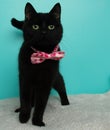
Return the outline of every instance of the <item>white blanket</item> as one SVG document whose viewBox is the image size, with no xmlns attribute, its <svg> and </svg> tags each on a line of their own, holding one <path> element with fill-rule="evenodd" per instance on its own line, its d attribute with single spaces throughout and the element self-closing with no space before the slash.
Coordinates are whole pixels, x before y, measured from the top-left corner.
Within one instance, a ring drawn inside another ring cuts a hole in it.
<svg viewBox="0 0 110 130">
<path fill-rule="evenodd" d="M 49 99 L 44 116 L 44 121 L 46 124 L 46 126 L 45 127 L 41 127 L 33 126 L 31 122 L 31 118 L 26 124 L 23 124 L 19 123 L 18 117 L 18 113 L 14 113 L 14 111 L 18 106 L 19 108 L 19 102 L 18 98 L 2 100 L 0 100 L 0 130 L 110 130 L 110 92 L 103 94 L 93 94 L 95 95 L 89 94 L 77 95 L 69 96 L 70 104 L 69 106 L 61 106 L 60 104 L 59 97 L 55 97 L 51 96 Z"/>
</svg>

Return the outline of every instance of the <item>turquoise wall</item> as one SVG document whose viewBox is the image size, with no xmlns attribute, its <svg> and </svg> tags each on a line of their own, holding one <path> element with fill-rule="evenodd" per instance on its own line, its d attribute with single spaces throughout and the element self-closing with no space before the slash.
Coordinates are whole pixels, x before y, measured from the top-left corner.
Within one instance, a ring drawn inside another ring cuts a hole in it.
<svg viewBox="0 0 110 130">
<path fill-rule="evenodd" d="M 17 57 L 19 50 L 21 44 L 23 40 L 22 36 L 22 32 L 12 27 L 10 23 L 10 18 L 15 17 L 21 21 L 24 17 L 24 7 L 27 2 L 31 2 L 38 11 L 47 12 L 51 9 L 56 2 L 60 2 L 62 6 L 62 21 L 64 28 L 64 36 L 61 45 L 61 49 L 65 50 L 66 54 L 65 58 L 61 62 L 61 71 L 64 77 L 67 88 L 68 94 L 92 93 L 102 93 L 108 91 L 110 88 L 110 0 L 54 0 L 50 0 L 46 1 L 42 0 L 17 0 L 19 1 L 13 0 L 1 0 L 0 5 L 0 99 L 4 98 L 15 97 L 19 95 L 18 82 Z"/>
</svg>

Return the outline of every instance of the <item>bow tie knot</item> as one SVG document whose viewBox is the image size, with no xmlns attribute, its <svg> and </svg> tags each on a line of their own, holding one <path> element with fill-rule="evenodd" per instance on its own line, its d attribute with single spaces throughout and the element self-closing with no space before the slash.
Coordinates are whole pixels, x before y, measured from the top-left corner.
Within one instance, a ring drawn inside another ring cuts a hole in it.
<svg viewBox="0 0 110 130">
<path fill-rule="evenodd" d="M 44 62 L 44 61 L 49 59 L 54 60 L 59 60 L 63 58 L 65 53 L 62 51 L 58 51 L 58 46 L 56 47 L 55 48 L 52 53 L 48 53 L 40 51 L 38 51 L 33 48 L 31 48 L 35 51 L 31 56 L 31 63 L 34 64 L 38 64 Z"/>
</svg>

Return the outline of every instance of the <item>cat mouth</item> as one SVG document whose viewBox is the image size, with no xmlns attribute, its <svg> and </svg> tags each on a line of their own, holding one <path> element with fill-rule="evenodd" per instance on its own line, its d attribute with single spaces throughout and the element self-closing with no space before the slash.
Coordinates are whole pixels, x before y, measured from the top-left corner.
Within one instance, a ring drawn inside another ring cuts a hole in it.
<svg viewBox="0 0 110 130">
<path fill-rule="evenodd" d="M 45 36 L 47 35 L 42 35 L 40 39 L 39 38 L 39 42 L 45 42 L 43 43 L 48 42 L 52 42 Z"/>
<path fill-rule="evenodd" d="M 31 46 L 38 47 L 45 47 L 48 46 L 46 47 L 52 46 L 56 46 L 54 45 L 59 44 L 57 43 L 51 38 L 52 39 L 49 38 L 45 35 L 41 35 L 38 39 L 35 35 L 34 37 L 36 38 L 33 38 L 33 45 Z"/>
</svg>

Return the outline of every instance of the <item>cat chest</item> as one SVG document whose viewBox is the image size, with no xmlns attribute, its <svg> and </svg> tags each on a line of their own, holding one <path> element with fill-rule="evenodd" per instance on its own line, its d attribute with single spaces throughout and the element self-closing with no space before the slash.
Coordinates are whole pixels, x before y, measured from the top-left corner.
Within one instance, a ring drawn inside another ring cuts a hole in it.
<svg viewBox="0 0 110 130">
<path fill-rule="evenodd" d="M 58 72 L 58 67 L 53 67 L 55 68 L 51 67 L 53 66 L 45 68 L 40 66 L 41 67 L 33 66 L 35 67 L 30 67 L 20 68 L 19 74 L 20 72 L 20 74 L 23 78 L 23 80 L 29 83 L 35 84 L 40 83 L 44 83 L 45 81 L 45 83 L 49 82 L 49 83 L 53 81 L 55 79 L 56 75 Z"/>
</svg>

